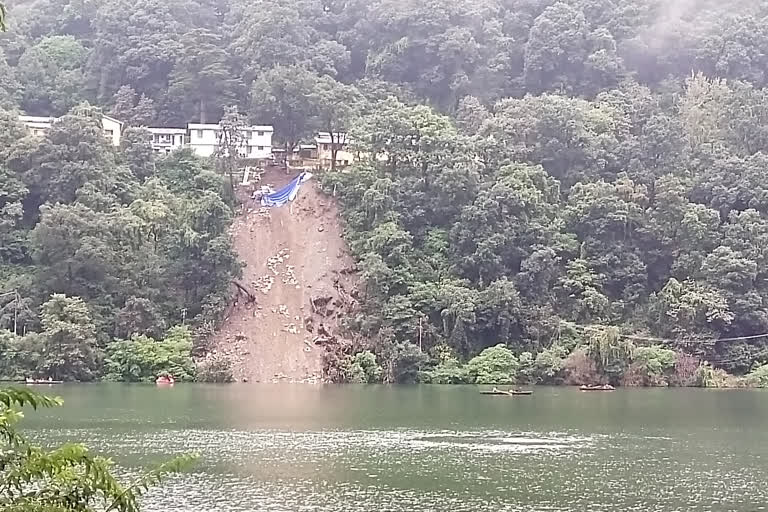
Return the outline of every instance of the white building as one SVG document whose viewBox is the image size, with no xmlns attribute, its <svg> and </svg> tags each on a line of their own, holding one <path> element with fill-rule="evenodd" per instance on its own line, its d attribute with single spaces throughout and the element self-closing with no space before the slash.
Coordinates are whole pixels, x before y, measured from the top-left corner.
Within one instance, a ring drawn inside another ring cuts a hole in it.
<svg viewBox="0 0 768 512">
<path fill-rule="evenodd" d="M 102 114 L 101 119 L 102 127 L 106 136 L 111 140 L 112 145 L 117 147 L 120 146 L 122 133 L 124 125 L 124 123 L 108 116 Z"/>
<path fill-rule="evenodd" d="M 19 120 L 27 129 L 30 135 L 37 136 L 43 136 L 54 122 L 55 118 L 51 117 L 30 116 L 20 115 Z"/>
<path fill-rule="evenodd" d="M 243 156 L 254 159 L 266 159 L 271 158 L 272 150 L 273 127 L 268 125 L 262 126 L 251 126 L 246 129 L 248 136 L 246 140 L 246 150 Z"/>
<path fill-rule="evenodd" d="M 250 126 L 245 128 L 245 141 L 239 149 L 240 157 L 252 159 L 266 159 L 271 157 L 272 151 L 273 126 Z M 218 147 L 220 132 L 220 124 L 196 124 L 190 123 L 188 127 L 189 139 L 188 145 L 198 156 L 207 157 L 214 155 Z"/>
<path fill-rule="evenodd" d="M 45 117 L 20 115 L 19 120 L 27 129 L 32 136 L 43 136 L 57 119 L 53 117 Z M 113 146 L 119 146 L 124 123 L 108 116 L 102 115 L 101 120 L 102 128 L 105 135 Z"/>
<path fill-rule="evenodd" d="M 146 128 L 152 135 L 152 147 L 154 152 L 159 153 L 169 153 L 175 150 L 183 148 L 185 145 L 186 130 L 182 128 Z"/>
</svg>

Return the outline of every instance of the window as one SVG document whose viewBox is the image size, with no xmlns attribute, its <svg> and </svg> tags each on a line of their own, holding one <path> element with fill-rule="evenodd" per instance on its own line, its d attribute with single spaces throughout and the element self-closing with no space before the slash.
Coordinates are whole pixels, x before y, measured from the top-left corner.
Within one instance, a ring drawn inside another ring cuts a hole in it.
<svg viewBox="0 0 768 512">
<path fill-rule="evenodd" d="M 327 151 L 330 150 L 330 144 L 323 144 L 323 149 Z"/>
<path fill-rule="evenodd" d="M 258 146 L 258 150 L 261 151 L 263 151 L 265 149 L 264 146 Z"/>
<path fill-rule="evenodd" d="M 203 138 L 203 130 L 197 130 L 197 137 L 199 138 Z"/>
<path fill-rule="evenodd" d="M 264 136 L 265 132 L 263 131 L 258 131 L 257 134 L 257 136 L 261 137 Z"/>
<path fill-rule="evenodd" d="M 113 135 L 113 130 L 105 130 L 105 134 L 109 137 L 112 137 Z"/>
</svg>

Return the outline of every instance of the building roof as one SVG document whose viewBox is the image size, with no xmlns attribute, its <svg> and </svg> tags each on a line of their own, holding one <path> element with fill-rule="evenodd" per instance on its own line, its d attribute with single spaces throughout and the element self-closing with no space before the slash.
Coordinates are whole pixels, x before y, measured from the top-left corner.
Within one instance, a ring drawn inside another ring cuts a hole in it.
<svg viewBox="0 0 768 512">
<path fill-rule="evenodd" d="M 152 133 L 159 134 L 186 134 L 186 129 L 182 128 L 166 128 L 160 127 L 156 128 L 150 127 L 145 128 Z"/>
<path fill-rule="evenodd" d="M 216 130 L 220 129 L 220 124 L 210 124 L 188 123 L 188 129 L 193 130 Z M 253 125 L 243 127 L 243 131 L 266 131 L 273 132 L 274 130 L 273 126 L 269 125 Z"/>
<path fill-rule="evenodd" d="M 193 123 L 189 123 L 188 125 L 188 129 L 203 130 L 207 129 L 208 130 L 216 130 L 220 128 L 221 127 L 217 124 L 205 124 Z"/>
<path fill-rule="evenodd" d="M 41 116 L 37 116 L 19 115 L 18 119 L 22 122 L 29 123 L 51 123 L 57 119 L 53 117 Z"/>
<path fill-rule="evenodd" d="M 329 132 L 318 132 L 314 140 L 319 144 L 328 144 L 332 143 L 331 136 Z M 334 138 L 337 143 L 342 143 L 347 144 L 351 142 L 346 132 L 334 132 Z"/>
<path fill-rule="evenodd" d="M 122 127 L 125 123 L 109 116 L 102 114 L 102 119 L 104 119 L 117 123 Z"/>
</svg>

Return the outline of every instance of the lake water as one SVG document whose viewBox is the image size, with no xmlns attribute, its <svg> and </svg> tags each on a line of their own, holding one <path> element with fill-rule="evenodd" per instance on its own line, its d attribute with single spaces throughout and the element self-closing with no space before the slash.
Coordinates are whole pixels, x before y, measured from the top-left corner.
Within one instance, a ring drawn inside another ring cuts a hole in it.
<svg viewBox="0 0 768 512">
<path fill-rule="evenodd" d="M 22 424 L 27 435 L 47 444 L 79 440 L 117 460 L 121 472 L 131 473 L 173 454 L 195 451 L 202 457 L 192 472 L 175 477 L 146 497 L 145 508 L 150 511 L 366 512 L 529 511 L 758 511 L 768 507 L 768 391 L 620 390 L 610 393 L 585 393 L 569 388 L 537 388 L 533 396 L 512 398 L 481 396 L 474 387 L 303 386 L 299 385 L 179 385 L 168 389 L 135 385 L 76 385 L 51 387 L 49 391 L 65 398 L 65 407 L 39 414 L 30 411 Z"/>
</svg>

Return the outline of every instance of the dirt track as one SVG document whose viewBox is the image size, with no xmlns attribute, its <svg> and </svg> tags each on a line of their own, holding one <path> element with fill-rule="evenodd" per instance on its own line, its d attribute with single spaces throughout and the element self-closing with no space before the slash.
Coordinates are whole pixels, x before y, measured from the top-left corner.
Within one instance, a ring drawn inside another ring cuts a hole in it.
<svg viewBox="0 0 768 512">
<path fill-rule="evenodd" d="M 230 356 L 235 362 L 234 373 L 235 379 L 256 382 L 288 381 L 293 382 L 321 382 L 323 377 L 323 348 L 313 342 L 321 332 L 320 323 L 332 334 L 341 315 L 342 304 L 348 296 L 343 289 L 352 286 L 343 271 L 351 269 L 353 264 L 341 235 L 337 209 L 334 201 L 319 191 L 313 178 L 302 186 L 295 201 L 280 208 L 263 208 L 258 204 L 245 203 L 241 214 L 236 218 L 232 228 L 235 248 L 245 265 L 242 283 L 257 296 L 257 304 L 248 303 L 244 295 L 236 295 L 227 318 L 215 338 L 216 350 Z M 263 176 L 261 184 L 270 184 L 276 189 L 288 183 L 296 173 L 287 176 L 283 170 L 272 170 Z M 327 317 L 316 314 L 311 299 L 328 298 L 339 308 Z"/>
</svg>

